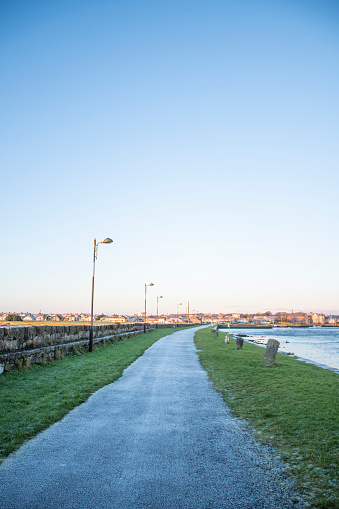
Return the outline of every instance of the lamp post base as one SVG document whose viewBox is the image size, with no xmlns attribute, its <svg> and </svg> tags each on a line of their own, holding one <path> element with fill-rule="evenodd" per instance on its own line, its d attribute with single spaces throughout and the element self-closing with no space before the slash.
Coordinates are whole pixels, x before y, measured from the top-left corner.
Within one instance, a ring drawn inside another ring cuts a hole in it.
<svg viewBox="0 0 339 509">
<path fill-rule="evenodd" d="M 93 327 L 90 327 L 89 336 L 89 352 L 92 352 L 93 350 Z"/>
</svg>

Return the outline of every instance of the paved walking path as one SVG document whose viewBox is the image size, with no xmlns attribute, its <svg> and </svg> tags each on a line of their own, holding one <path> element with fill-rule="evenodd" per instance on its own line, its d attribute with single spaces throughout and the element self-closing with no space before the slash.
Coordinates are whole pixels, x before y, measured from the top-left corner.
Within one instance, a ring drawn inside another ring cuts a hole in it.
<svg viewBox="0 0 339 509">
<path fill-rule="evenodd" d="M 193 340 L 195 330 L 190 329 L 177 332 L 158 341 L 127 369 L 119 380 L 98 391 L 85 403 L 68 414 L 64 419 L 36 437 L 5 461 L 0 468 L 0 504 L 3 509 L 101 508 L 116 509 L 152 508 L 157 509 L 185 508 L 276 509 L 303 507 L 298 503 L 292 503 L 293 494 L 290 482 L 282 472 L 282 466 L 270 448 L 259 445 L 244 428 L 241 421 L 232 416 L 220 395 L 212 387 L 205 372 L 200 365 Z"/>
</svg>

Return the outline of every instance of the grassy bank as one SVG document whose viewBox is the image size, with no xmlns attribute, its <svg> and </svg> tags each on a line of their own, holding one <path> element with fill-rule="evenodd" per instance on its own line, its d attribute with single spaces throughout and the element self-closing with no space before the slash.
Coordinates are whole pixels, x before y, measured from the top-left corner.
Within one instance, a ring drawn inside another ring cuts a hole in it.
<svg viewBox="0 0 339 509">
<path fill-rule="evenodd" d="M 243 350 L 235 351 L 235 339 L 228 344 L 224 343 L 225 333 L 219 333 L 219 338 L 214 339 L 209 327 L 198 331 L 195 336 L 195 340 L 201 362 L 214 384 L 232 410 L 234 414 L 246 420 L 261 441 L 276 446 L 280 455 L 289 465 L 290 471 L 295 477 L 300 489 L 311 501 L 313 507 L 324 508 L 339 508 L 339 500 L 337 488 L 339 431 L 338 403 L 339 383 L 338 374 L 297 360 L 281 354 L 277 354 L 276 363 L 273 367 L 263 367 L 261 363 L 264 355 L 264 349 L 254 344 L 244 343 Z"/>
<path fill-rule="evenodd" d="M 96 390 L 118 379 L 122 374 L 123 370 L 135 360 L 156 341 L 162 337 L 176 331 L 172 328 L 156 329 L 152 332 L 109 344 L 96 346 L 93 352 L 67 356 L 63 360 L 59 360 L 52 363 L 33 365 L 30 369 L 18 371 L 12 371 L 0 376 L 0 460 L 18 448 L 23 442 L 62 418 L 70 410 L 86 400 Z"/>
</svg>

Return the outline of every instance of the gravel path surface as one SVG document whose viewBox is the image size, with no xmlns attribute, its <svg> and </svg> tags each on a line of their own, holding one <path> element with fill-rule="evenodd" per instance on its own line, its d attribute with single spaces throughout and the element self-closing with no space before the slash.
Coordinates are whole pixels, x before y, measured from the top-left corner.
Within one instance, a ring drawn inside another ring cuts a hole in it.
<svg viewBox="0 0 339 509">
<path fill-rule="evenodd" d="M 200 365 L 193 340 L 195 330 L 190 329 L 177 332 L 158 341 L 127 369 L 119 380 L 98 391 L 86 402 L 68 414 L 64 419 L 36 437 L 7 459 L 0 467 L 0 504 L 4 509 L 95 508 L 123 509 L 128 508 L 183 508 L 278 509 L 303 507 L 283 471 L 284 466 L 271 448 L 259 445 L 245 429 L 241 421 L 231 415 L 220 395 L 212 387 L 205 372 Z"/>
</svg>

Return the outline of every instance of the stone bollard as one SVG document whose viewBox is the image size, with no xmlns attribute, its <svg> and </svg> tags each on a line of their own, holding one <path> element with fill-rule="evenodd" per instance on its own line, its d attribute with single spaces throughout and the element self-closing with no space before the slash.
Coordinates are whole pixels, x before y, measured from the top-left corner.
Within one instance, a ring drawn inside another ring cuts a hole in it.
<svg viewBox="0 0 339 509">
<path fill-rule="evenodd" d="M 263 360 L 263 365 L 266 366 L 270 366 L 274 364 L 275 358 L 280 344 L 278 340 L 273 339 L 269 339 L 266 347 L 265 354 Z"/>
<path fill-rule="evenodd" d="M 238 336 L 236 339 L 236 343 L 235 348 L 237 350 L 241 350 L 243 346 L 244 339 L 243 338 Z"/>
<path fill-rule="evenodd" d="M 225 344 L 226 344 L 230 342 L 230 334 L 226 333 L 225 338 L 225 342 L 224 340 Z"/>
<path fill-rule="evenodd" d="M 218 330 L 217 329 L 213 329 L 212 331 L 215 339 L 218 338 Z"/>
</svg>

